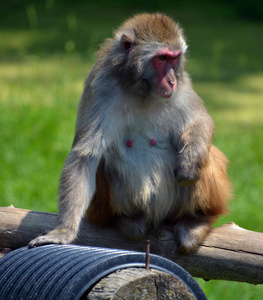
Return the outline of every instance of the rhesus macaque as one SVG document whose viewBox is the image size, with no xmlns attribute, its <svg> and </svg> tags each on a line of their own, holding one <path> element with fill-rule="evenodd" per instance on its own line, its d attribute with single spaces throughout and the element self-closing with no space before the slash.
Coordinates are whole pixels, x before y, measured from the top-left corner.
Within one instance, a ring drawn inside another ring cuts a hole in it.
<svg viewBox="0 0 263 300">
<path fill-rule="evenodd" d="M 193 252 L 206 236 L 212 223 L 222 214 L 226 213 L 226 203 L 230 195 L 230 184 L 227 178 L 226 170 L 227 158 L 212 143 L 214 123 L 197 94 L 193 90 L 189 77 L 185 70 L 185 55 L 187 48 L 182 29 L 172 19 L 162 14 L 139 14 L 125 22 L 115 33 L 114 37 L 107 40 L 98 52 L 98 60 L 88 75 L 79 106 L 74 142 L 63 169 L 60 182 L 58 223 L 56 228 L 45 235 L 37 238 L 29 243 L 29 248 L 46 244 L 64 244 L 73 242 L 77 235 L 82 217 L 87 212 L 88 219 L 92 222 L 105 225 L 111 223 L 117 224 L 124 236 L 135 240 L 143 238 L 147 231 L 163 222 L 174 224 L 174 235 L 178 244 L 178 251 L 186 253 Z"/>
</svg>

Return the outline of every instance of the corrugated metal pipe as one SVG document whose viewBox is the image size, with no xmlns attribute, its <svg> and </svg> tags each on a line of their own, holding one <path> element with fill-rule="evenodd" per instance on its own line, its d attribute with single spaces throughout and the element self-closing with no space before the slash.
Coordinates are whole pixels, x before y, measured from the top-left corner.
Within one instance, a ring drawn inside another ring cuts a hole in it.
<svg viewBox="0 0 263 300">
<path fill-rule="evenodd" d="M 35 299 L 39 300 L 58 299 L 79 299 L 91 289 L 94 284 L 104 277 L 117 270 L 128 268 L 145 268 L 145 253 L 130 251 L 70 245 L 47 245 L 32 249 L 22 248 L 16 250 L 6 255 L 0 259 L 0 300 L 21 299 Z M 193 277 L 177 264 L 165 258 L 151 254 L 150 257 L 150 268 L 168 273 L 183 281 L 196 298 L 202 300 L 207 298 Z"/>
</svg>

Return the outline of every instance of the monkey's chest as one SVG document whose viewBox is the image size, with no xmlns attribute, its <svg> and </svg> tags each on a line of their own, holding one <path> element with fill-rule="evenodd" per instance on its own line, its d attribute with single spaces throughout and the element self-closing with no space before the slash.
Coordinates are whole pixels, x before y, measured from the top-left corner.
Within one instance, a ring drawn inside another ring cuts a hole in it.
<svg viewBox="0 0 263 300">
<path fill-rule="evenodd" d="M 112 183 L 113 205 L 118 210 L 117 213 L 129 214 L 137 211 L 142 212 L 147 216 L 154 216 L 154 220 L 162 219 L 169 211 L 174 203 L 175 187 L 174 171 L 176 158 L 176 154 L 169 141 L 169 137 L 163 137 L 158 135 L 126 134 L 119 145 L 115 145 L 109 152 L 109 156 L 107 160 L 108 169 L 113 170 L 111 178 Z"/>
<path fill-rule="evenodd" d="M 116 159 L 114 163 L 122 169 L 126 169 L 130 171 L 136 172 L 144 170 L 143 174 L 147 173 L 150 175 L 153 170 L 157 167 L 160 169 L 161 165 L 166 166 L 173 164 L 175 164 L 176 153 L 172 148 L 168 137 L 163 137 L 155 134 L 126 134 L 120 142 L 119 145 L 114 147 L 115 153 L 112 153 L 115 158 Z"/>
</svg>

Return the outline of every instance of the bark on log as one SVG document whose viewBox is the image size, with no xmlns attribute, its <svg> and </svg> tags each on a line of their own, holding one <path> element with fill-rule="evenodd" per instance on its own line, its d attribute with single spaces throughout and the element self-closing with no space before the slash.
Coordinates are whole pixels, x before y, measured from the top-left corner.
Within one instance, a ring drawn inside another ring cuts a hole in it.
<svg viewBox="0 0 263 300">
<path fill-rule="evenodd" d="M 230 223 L 217 228 L 213 228 L 208 236 L 196 253 L 189 255 L 179 255 L 176 251 L 176 246 L 171 229 L 167 227 L 161 227 L 152 231 L 146 238 L 151 240 L 151 252 L 168 258 L 180 265 L 189 272 L 192 276 L 204 278 L 206 280 L 215 279 L 219 279 L 252 283 L 253 284 L 263 284 L 263 233 L 254 232 L 243 229 L 232 223 Z M 0 249 L 8 248 L 15 249 L 27 245 L 30 240 L 54 228 L 57 214 L 32 211 L 28 210 L 12 208 L 0 208 Z M 145 251 L 145 241 L 135 243 L 128 241 L 122 237 L 117 229 L 113 228 L 107 228 L 97 227 L 84 220 L 78 238 L 74 244 L 142 251 Z"/>
<path fill-rule="evenodd" d="M 132 268 L 127 268 L 129 269 L 120 270 L 105 277 L 97 283 L 87 295 L 88 300 L 108 299 L 117 300 L 130 300 L 132 294 L 132 299 L 137 300 L 145 299 L 154 300 L 175 299 L 180 300 L 192 300 L 196 299 L 195 297 L 185 284 L 180 280 L 174 276 L 160 271 L 154 270 L 149 271 L 147 270 Z"/>
</svg>

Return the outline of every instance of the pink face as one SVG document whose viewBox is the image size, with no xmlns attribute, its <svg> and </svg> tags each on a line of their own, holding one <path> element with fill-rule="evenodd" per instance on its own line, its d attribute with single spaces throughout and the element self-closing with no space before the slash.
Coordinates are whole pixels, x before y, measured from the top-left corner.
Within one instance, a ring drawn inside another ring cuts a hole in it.
<svg viewBox="0 0 263 300">
<path fill-rule="evenodd" d="M 173 94 L 177 87 L 177 81 L 175 73 L 175 69 L 177 65 L 180 56 L 182 52 L 181 50 L 177 51 L 172 51 L 167 48 L 165 48 L 157 52 L 153 59 L 153 66 L 156 72 L 157 87 L 156 92 L 160 97 L 166 98 L 170 98 Z"/>
</svg>

